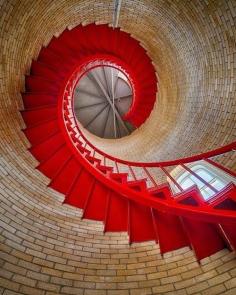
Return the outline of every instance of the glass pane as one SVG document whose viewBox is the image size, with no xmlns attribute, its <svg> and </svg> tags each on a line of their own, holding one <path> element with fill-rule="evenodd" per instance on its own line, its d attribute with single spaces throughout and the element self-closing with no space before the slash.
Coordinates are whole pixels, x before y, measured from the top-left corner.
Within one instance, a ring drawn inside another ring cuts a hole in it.
<svg viewBox="0 0 236 295">
<path fill-rule="evenodd" d="M 210 198 L 210 197 L 214 195 L 214 193 L 210 188 L 206 187 L 205 188 L 200 190 L 201 193 L 205 201 L 206 200 Z"/>
<path fill-rule="evenodd" d="M 214 179 L 211 183 L 211 185 L 217 189 L 218 190 L 220 190 L 224 188 L 226 184 L 222 182 L 222 181 L 218 179 Z"/>
<path fill-rule="evenodd" d="M 190 179 L 192 178 L 186 177 L 183 181 L 182 180 L 180 184 L 183 189 L 186 189 L 194 185 L 195 183 Z"/>
<path fill-rule="evenodd" d="M 191 179 L 194 183 L 195 184 L 197 185 L 199 189 L 203 187 L 205 184 L 196 177 L 192 175 L 190 177 Z"/>
<path fill-rule="evenodd" d="M 198 169 L 195 173 L 197 174 L 207 182 L 210 182 L 214 177 L 204 169 Z"/>
</svg>

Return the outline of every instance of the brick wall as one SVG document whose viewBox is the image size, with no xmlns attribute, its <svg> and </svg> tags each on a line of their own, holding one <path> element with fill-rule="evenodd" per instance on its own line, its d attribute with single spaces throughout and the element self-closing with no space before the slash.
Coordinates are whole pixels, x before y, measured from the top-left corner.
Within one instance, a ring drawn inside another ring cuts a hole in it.
<svg viewBox="0 0 236 295">
<path fill-rule="evenodd" d="M 141 294 L 236 294 L 236 265 L 235 254 L 225 250 L 205 259 L 199 265 L 190 249 L 184 248 L 161 257 L 158 246 L 152 242 L 128 246 L 127 234 L 103 234 L 103 224 L 79 219 L 81 214 L 80 210 L 67 206 L 62 206 L 63 196 L 47 188 L 48 180 L 34 168 L 37 164 L 28 151 L 29 144 L 21 131 L 24 125 L 18 110 L 23 108 L 20 93 L 24 88 L 24 74 L 29 72 L 32 58 L 36 58 L 41 46 L 47 44 L 53 35 L 58 35 L 68 26 L 74 26 L 82 22 L 111 22 L 112 1 L 64 0 L 51 1 L 37 0 L 0 1 L 0 43 L 1 47 L 0 74 L 0 194 L 1 201 L 0 212 L 0 237 L 1 257 L 0 293 L 5 295 L 22 294 L 41 294 L 45 295 L 60 294 L 115 294 L 130 295 Z M 235 1 L 209 1 L 209 5 L 202 1 L 134 1 L 123 0 L 120 22 L 123 29 L 132 32 L 134 36 L 141 40 L 155 63 L 160 80 L 160 90 L 156 107 L 147 123 L 130 138 L 122 140 L 117 150 L 111 149 L 122 156 L 131 157 L 129 150 L 136 150 L 136 154 L 132 157 L 138 159 L 146 153 L 146 158 L 152 159 L 171 156 L 174 150 L 175 156 L 215 147 L 220 143 L 227 143 L 233 139 L 234 131 L 232 127 L 235 120 L 235 82 L 232 77 L 235 72 Z M 164 154 L 166 143 L 170 147 L 169 154 Z M 109 143 L 103 144 L 105 149 L 109 147 Z M 213 122 L 217 128 L 212 132 Z M 196 121 L 200 132 L 196 129 Z"/>
</svg>

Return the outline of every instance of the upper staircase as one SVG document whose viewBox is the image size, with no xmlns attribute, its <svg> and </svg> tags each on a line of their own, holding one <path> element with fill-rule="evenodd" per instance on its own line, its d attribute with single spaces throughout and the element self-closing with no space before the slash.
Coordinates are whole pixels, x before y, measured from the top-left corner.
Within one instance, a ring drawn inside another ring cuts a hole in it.
<svg viewBox="0 0 236 295">
<path fill-rule="evenodd" d="M 25 93 L 22 94 L 25 109 L 21 112 L 26 125 L 24 132 L 31 144 L 30 151 L 39 162 L 37 168 L 51 180 L 49 186 L 65 195 L 64 203 L 72 205 L 83 209 L 83 217 L 104 222 L 104 232 L 111 231 L 128 231 L 129 243 L 153 240 L 159 243 L 161 254 L 186 246 L 190 247 L 195 253 L 198 261 L 226 247 L 232 250 L 236 250 L 236 188 L 233 182 L 228 184 L 223 190 L 215 191 L 213 197 L 205 201 L 196 185 L 185 190 L 173 178 L 168 168 L 177 165 L 182 165 L 184 169 L 189 169 L 186 164 L 198 160 L 206 160 L 223 153 L 236 149 L 236 142 L 214 151 L 193 157 L 162 163 L 142 163 L 130 162 L 115 158 L 100 151 L 89 142 L 80 129 L 73 113 L 72 100 L 74 88 L 81 74 L 90 66 L 98 60 L 115 63 L 121 66 L 131 78 L 135 92 L 135 102 L 125 119 L 137 127 L 141 125 L 149 115 L 155 102 L 157 87 L 157 82 L 154 69 L 145 51 L 136 40 L 126 33 L 118 29 L 112 29 L 105 25 L 98 25 L 93 24 L 86 26 L 79 26 L 71 30 L 66 30 L 57 38 L 53 38 L 47 47 L 43 48 L 40 52 L 37 60 L 32 62 L 30 75 L 26 77 Z M 207 160 L 210 164 L 235 178 L 235 173 L 211 160 Z M 160 174 L 160 185 L 150 171 L 151 167 Z M 178 193 L 174 193 L 167 179 L 171 181 L 178 188 Z M 137 177 L 137 168 L 141 176 Z"/>
</svg>

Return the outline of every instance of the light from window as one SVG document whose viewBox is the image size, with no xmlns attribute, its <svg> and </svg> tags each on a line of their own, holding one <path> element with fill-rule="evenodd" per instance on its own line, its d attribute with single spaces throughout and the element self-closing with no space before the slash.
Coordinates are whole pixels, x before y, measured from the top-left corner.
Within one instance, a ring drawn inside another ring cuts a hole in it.
<svg viewBox="0 0 236 295">
<path fill-rule="evenodd" d="M 181 166 L 176 167 L 171 173 L 181 187 L 185 190 L 195 185 L 198 187 L 204 199 L 207 200 L 215 194 L 215 191 L 210 187 L 212 187 L 218 191 L 222 190 L 231 180 L 227 176 L 223 175 L 226 174 L 218 169 L 212 168 L 210 164 L 200 161 L 200 163 L 192 164 L 187 165 L 190 169 L 207 183 L 206 184 L 195 176 L 186 170 Z M 171 182 L 172 189 L 176 192 L 176 187 Z M 167 180 L 170 182 L 170 179 Z"/>
</svg>

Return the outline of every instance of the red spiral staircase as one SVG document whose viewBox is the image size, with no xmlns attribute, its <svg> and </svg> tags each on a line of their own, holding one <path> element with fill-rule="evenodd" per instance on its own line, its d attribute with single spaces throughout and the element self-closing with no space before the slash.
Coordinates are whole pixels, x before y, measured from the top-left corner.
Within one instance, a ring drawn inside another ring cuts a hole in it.
<svg viewBox="0 0 236 295">
<path fill-rule="evenodd" d="M 21 112 L 26 125 L 24 132 L 31 144 L 30 151 L 39 162 L 37 168 L 51 180 L 49 186 L 65 195 L 64 203 L 72 205 L 83 209 L 83 217 L 104 222 L 104 232 L 111 231 L 128 231 L 130 243 L 154 240 L 158 243 L 162 254 L 188 245 L 195 253 L 198 260 L 210 255 L 226 247 L 231 250 L 236 250 L 236 186 L 231 182 L 221 191 L 215 190 L 214 196 L 207 201 L 204 200 L 196 185 L 184 191 L 169 172 L 169 167 L 180 165 L 191 173 L 195 174 L 186 164 L 202 159 L 235 178 L 236 174 L 213 160 L 215 156 L 229 152 L 236 148 L 236 142 L 210 152 L 188 158 L 167 162 L 151 163 L 131 162 L 115 158 L 99 150 L 86 139 L 73 113 L 73 92 L 78 79 L 89 69 L 99 63 L 114 63 L 124 71 L 130 79 L 134 92 L 134 102 L 125 119 L 136 126 L 140 126 L 150 114 L 156 99 L 157 83 L 154 69 L 144 49 L 128 34 L 118 29 L 112 29 L 106 25 L 98 25 L 93 24 L 86 26 L 79 26 L 71 30 L 66 30 L 57 38 L 53 38 L 47 47 L 40 51 L 37 61 L 32 62 L 30 75 L 26 77 L 26 91 L 22 95 L 25 109 Z M 150 170 L 155 169 L 170 179 L 179 190 L 177 194 L 173 193 L 167 180 L 158 185 Z"/>
</svg>

